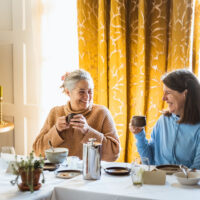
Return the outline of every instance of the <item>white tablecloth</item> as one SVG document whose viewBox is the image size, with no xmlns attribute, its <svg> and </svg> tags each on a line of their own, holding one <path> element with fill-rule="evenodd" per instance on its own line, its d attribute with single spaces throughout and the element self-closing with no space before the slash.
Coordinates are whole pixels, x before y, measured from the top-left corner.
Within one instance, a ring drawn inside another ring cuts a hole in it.
<svg viewBox="0 0 200 200">
<path fill-rule="evenodd" d="M 44 171 L 45 178 L 45 182 L 39 190 L 32 193 L 29 191 L 23 192 L 19 191 L 18 186 L 16 185 L 11 185 L 10 181 L 15 179 L 17 175 L 13 175 L 5 172 L 8 166 L 9 161 L 15 160 L 14 159 L 14 157 L 10 155 L 5 155 L 1 157 L 0 158 L 0 200 L 50 200 L 51 198 L 52 193 L 55 186 L 61 184 L 61 183 L 65 183 L 70 180 L 64 179 L 60 179 L 55 177 L 55 173 L 54 172 Z M 19 180 L 19 184 L 21 182 L 20 178 Z"/>
<path fill-rule="evenodd" d="M 83 180 L 82 175 L 76 177 L 72 179 L 64 179 L 56 178 L 54 172 L 45 171 L 45 184 L 43 184 L 39 191 L 35 191 L 34 193 L 26 192 L 21 192 L 16 185 L 12 186 L 9 182 L 17 176 L 5 173 L 5 168 L 0 161 L 0 200 L 80 200 L 86 199 L 89 200 L 110 200 L 149 199 L 178 200 L 176 199 L 185 200 L 200 200 L 200 185 L 192 186 L 183 186 L 179 184 L 174 176 L 167 176 L 167 180 L 165 186 L 145 185 L 139 188 L 133 186 L 130 176 L 113 176 L 106 174 L 102 169 L 102 175 L 100 180 Z M 113 165 L 123 166 L 127 166 L 127 164 L 121 163 L 103 163 L 104 168 L 105 167 Z"/>
<path fill-rule="evenodd" d="M 23 192 L 19 191 L 18 186 L 16 185 L 12 186 L 10 182 L 10 181 L 15 179 L 16 175 L 6 174 L 2 172 L 0 174 L 0 200 L 44 200 L 50 200 L 54 187 L 59 184 L 68 181 L 68 180 L 61 179 L 55 178 L 55 176 L 53 172 L 49 173 L 50 172 L 44 172 L 45 174 L 45 182 L 39 190 L 32 193 L 29 192 L 31 191 Z"/>
<path fill-rule="evenodd" d="M 100 180 L 94 180 L 96 181 L 88 180 L 83 180 L 83 177 L 81 176 L 76 177 L 65 183 L 59 185 L 54 188 L 53 193 L 51 200 L 81 200 L 85 199 L 90 200 L 114 200 L 145 199 L 143 200 L 150 199 L 175 200 L 179 199 L 182 200 L 200 200 L 200 185 L 192 186 L 184 186 L 179 184 L 174 176 L 167 176 L 166 185 L 144 185 L 140 187 L 133 186 L 130 176 L 112 176 L 107 174 L 103 172 Z"/>
</svg>

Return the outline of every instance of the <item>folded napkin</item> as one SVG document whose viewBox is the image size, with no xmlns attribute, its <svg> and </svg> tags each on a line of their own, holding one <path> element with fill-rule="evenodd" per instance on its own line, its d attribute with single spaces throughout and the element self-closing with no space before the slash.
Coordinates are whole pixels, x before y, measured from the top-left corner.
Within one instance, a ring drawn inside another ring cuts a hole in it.
<svg viewBox="0 0 200 200">
<path fill-rule="evenodd" d="M 166 172 L 165 172 L 161 170 L 157 170 L 155 171 L 144 171 L 143 176 L 143 182 L 144 184 L 159 185 L 164 185 L 166 181 Z"/>
</svg>

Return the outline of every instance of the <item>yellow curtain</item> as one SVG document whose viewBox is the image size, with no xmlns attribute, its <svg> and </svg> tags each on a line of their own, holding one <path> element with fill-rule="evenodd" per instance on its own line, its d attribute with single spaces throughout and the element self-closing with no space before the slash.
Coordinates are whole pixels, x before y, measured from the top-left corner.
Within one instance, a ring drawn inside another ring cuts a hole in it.
<svg viewBox="0 0 200 200">
<path fill-rule="evenodd" d="M 133 135 L 128 131 L 128 124 L 132 115 L 146 115 L 147 119 L 146 134 L 149 139 L 153 127 L 159 116 L 164 106 L 162 99 L 162 85 L 160 80 L 162 75 L 166 72 L 179 68 L 191 68 L 197 75 L 199 67 L 200 37 L 200 0 L 165 0 L 167 1 L 155 0 L 151 1 L 147 0 L 77 0 L 78 18 L 79 60 L 80 67 L 90 72 L 95 81 L 94 102 L 105 105 L 109 108 L 114 118 L 120 139 L 122 150 L 118 161 L 125 161 L 130 162 L 138 155 Z"/>
</svg>

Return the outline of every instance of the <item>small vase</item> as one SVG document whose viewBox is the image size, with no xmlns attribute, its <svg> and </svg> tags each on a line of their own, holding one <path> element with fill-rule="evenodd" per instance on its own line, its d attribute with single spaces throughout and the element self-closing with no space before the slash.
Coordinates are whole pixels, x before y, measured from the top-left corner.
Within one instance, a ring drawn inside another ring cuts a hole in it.
<svg viewBox="0 0 200 200">
<path fill-rule="evenodd" d="M 32 193 L 34 190 L 40 190 L 38 189 L 42 186 L 41 185 L 39 182 L 40 178 L 40 174 L 42 173 L 42 169 L 38 168 L 39 169 L 32 169 L 34 170 L 28 169 L 20 169 L 19 172 L 22 182 L 23 183 L 18 184 L 19 189 L 22 191 L 29 191 L 29 189 Z"/>
</svg>

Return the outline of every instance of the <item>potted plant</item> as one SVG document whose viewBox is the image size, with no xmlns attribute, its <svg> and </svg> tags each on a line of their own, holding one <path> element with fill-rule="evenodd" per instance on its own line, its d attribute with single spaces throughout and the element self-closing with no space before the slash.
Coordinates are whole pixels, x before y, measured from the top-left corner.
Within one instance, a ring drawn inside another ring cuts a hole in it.
<svg viewBox="0 0 200 200">
<path fill-rule="evenodd" d="M 34 152 L 32 151 L 29 156 L 26 157 L 28 158 L 21 158 L 19 162 L 16 155 L 16 159 L 15 164 L 12 164 L 13 173 L 17 175 L 16 179 L 11 181 L 11 184 L 15 185 L 17 183 L 20 190 L 23 191 L 29 191 L 34 192 L 34 190 L 38 190 L 41 186 L 40 182 L 39 184 L 40 175 L 42 174 L 43 176 L 42 183 L 44 183 L 44 177 L 43 170 L 44 162 L 44 158 L 40 156 L 38 159 L 34 158 Z M 18 178 L 21 177 L 22 183 L 18 184 Z"/>
</svg>

